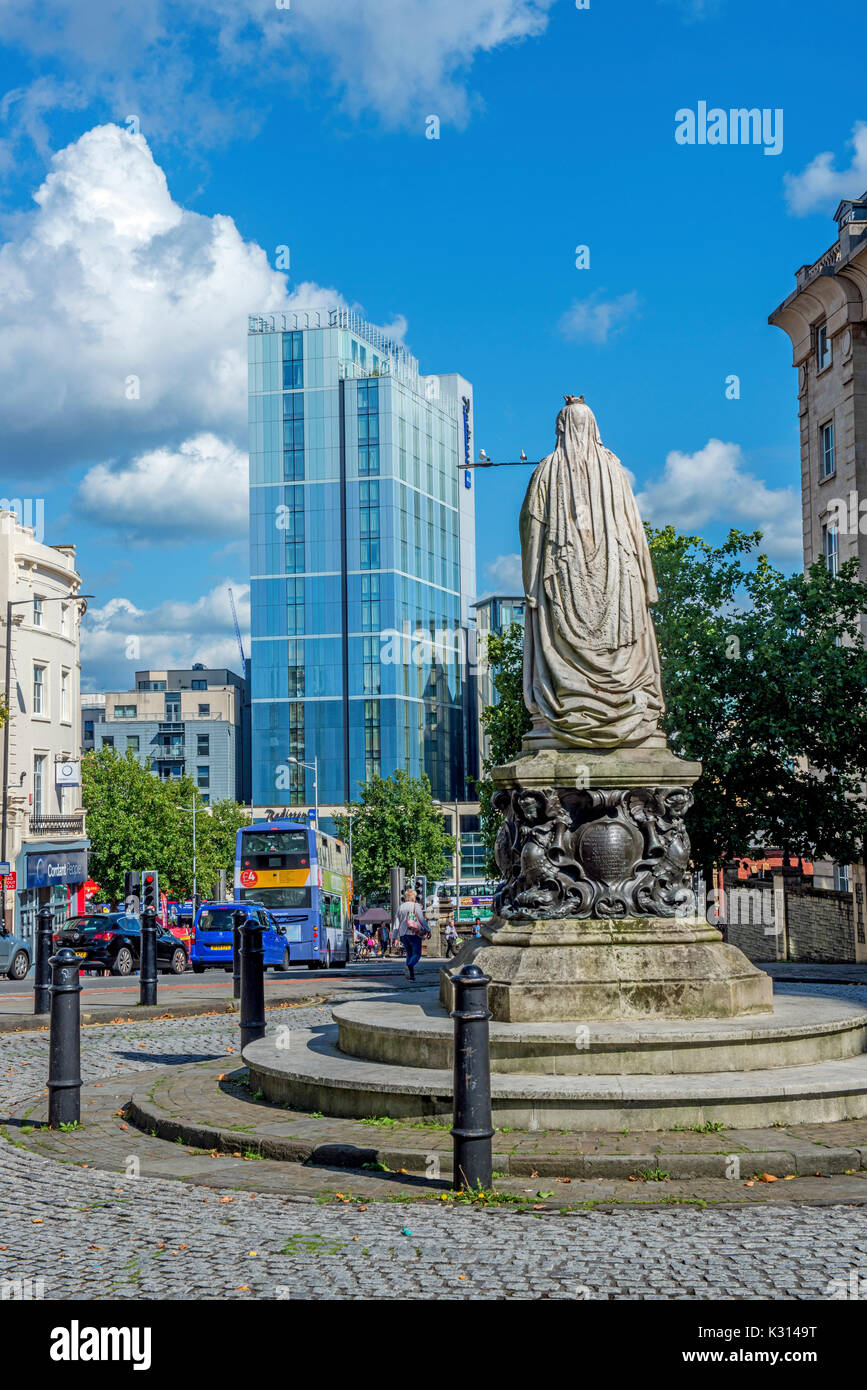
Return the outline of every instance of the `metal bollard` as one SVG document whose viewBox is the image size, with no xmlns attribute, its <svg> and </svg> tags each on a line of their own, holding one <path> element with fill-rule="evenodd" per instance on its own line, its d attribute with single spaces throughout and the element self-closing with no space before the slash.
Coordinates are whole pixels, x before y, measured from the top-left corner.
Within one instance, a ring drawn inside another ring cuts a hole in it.
<svg viewBox="0 0 867 1390">
<path fill-rule="evenodd" d="M 233 997 L 238 1000 L 241 996 L 241 962 L 240 958 L 241 946 L 241 927 L 247 916 L 246 911 L 238 910 L 233 913 L 233 931 L 232 935 L 233 949 Z"/>
<path fill-rule="evenodd" d="M 140 1005 L 155 1005 L 157 1001 L 157 960 L 156 945 L 157 921 L 155 913 L 146 910 L 142 915 L 141 922 L 140 983 Z"/>
<path fill-rule="evenodd" d="M 264 952 L 262 936 L 263 926 L 256 918 L 248 918 L 241 927 L 241 975 L 240 1020 L 241 1047 L 265 1035 L 264 985 Z"/>
<path fill-rule="evenodd" d="M 466 964 L 449 974 L 455 990 L 455 1007 L 450 1016 L 454 1019 L 454 1103 L 453 1144 L 454 1187 L 458 1190 L 490 1189 L 492 1182 L 492 1120 L 488 1021 L 491 1016 L 487 1006 L 487 987 L 491 979 L 475 964 Z"/>
<path fill-rule="evenodd" d="M 46 1014 L 50 1011 L 51 991 L 51 972 L 50 961 L 53 945 L 53 916 L 51 907 L 46 904 L 41 907 L 37 914 L 37 926 L 35 964 L 34 999 L 34 1014 Z"/>
<path fill-rule="evenodd" d="M 80 1122 L 80 1001 L 81 985 L 79 975 L 80 960 L 70 947 L 62 947 L 49 961 L 52 975 L 50 1013 L 49 1070 L 47 1085 L 49 1096 L 49 1126 L 56 1128 L 65 1123 Z"/>
</svg>

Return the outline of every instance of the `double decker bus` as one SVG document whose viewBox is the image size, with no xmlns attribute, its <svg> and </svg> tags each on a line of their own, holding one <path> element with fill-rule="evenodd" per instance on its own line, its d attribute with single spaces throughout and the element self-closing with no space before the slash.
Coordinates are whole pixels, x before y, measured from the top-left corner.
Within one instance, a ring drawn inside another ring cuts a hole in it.
<svg viewBox="0 0 867 1390">
<path fill-rule="evenodd" d="M 284 819 L 251 824 L 237 831 L 234 888 L 234 901 L 263 905 L 286 930 L 286 942 L 291 962 L 314 968 L 344 968 L 350 958 L 352 886 L 348 850 L 343 842 L 303 823 Z"/>
</svg>

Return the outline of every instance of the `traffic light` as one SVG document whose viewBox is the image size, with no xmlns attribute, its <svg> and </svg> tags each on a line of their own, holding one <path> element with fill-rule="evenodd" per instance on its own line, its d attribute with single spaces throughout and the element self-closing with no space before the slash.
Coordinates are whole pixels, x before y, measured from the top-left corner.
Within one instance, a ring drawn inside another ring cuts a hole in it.
<svg viewBox="0 0 867 1390">
<path fill-rule="evenodd" d="M 142 872 L 141 879 L 141 890 L 142 912 L 158 915 L 159 909 L 159 894 L 158 875 L 157 871 L 147 870 Z"/>
<path fill-rule="evenodd" d="M 124 907 L 127 915 L 138 917 L 141 911 L 141 871 L 126 871 L 124 875 Z"/>
</svg>

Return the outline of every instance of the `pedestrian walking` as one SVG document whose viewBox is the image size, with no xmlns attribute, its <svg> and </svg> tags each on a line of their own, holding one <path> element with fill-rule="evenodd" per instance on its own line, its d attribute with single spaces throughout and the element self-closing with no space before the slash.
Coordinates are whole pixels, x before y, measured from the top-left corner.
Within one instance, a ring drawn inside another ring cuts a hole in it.
<svg viewBox="0 0 867 1390">
<path fill-rule="evenodd" d="M 480 919 L 477 915 L 473 923 L 473 936 L 477 938 L 481 936 L 481 923 Z"/>
<path fill-rule="evenodd" d="M 399 939 L 406 953 L 406 965 L 405 972 L 411 981 L 415 981 L 415 967 L 421 955 L 423 938 L 430 936 L 430 930 L 427 925 L 421 906 L 417 903 L 415 890 L 407 889 L 405 896 L 405 900 L 399 907 L 392 925 L 392 935 Z"/>
<path fill-rule="evenodd" d="M 453 955 L 457 953 L 459 938 L 453 919 L 449 918 L 446 923 L 445 930 L 445 959 L 447 960 Z"/>
<path fill-rule="evenodd" d="M 379 953 L 381 959 L 386 956 L 389 944 L 390 931 L 388 923 L 382 923 L 379 928 L 378 932 L 379 940 Z"/>
</svg>

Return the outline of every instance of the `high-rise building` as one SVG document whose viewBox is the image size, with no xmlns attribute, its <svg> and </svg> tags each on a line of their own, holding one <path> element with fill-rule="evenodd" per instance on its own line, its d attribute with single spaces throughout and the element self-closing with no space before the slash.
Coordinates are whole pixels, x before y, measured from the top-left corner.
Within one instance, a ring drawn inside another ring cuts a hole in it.
<svg viewBox="0 0 867 1390">
<path fill-rule="evenodd" d="M 227 799 L 249 803 L 249 715 L 244 678 L 225 668 L 209 669 L 198 663 L 189 669 L 136 671 L 134 690 L 82 697 L 82 743 L 85 750 L 112 747 L 123 757 L 130 750 L 141 764 L 149 760 L 151 772 L 163 780 L 179 779 L 186 774 L 194 779 L 205 804 Z"/>
<path fill-rule="evenodd" d="M 834 243 L 813 263 L 796 270 L 796 287 L 770 316 L 769 322 L 785 331 L 793 344 L 793 362 L 798 374 L 804 560 L 805 570 L 821 558 L 834 573 L 847 560 L 858 558 L 863 574 L 867 574 L 867 192 L 861 198 L 841 201 L 834 215 L 838 233 Z M 864 865 L 838 865 L 819 860 L 814 867 L 815 886 L 853 895 L 858 959 L 865 950 L 867 894 Z"/>
<path fill-rule="evenodd" d="M 472 386 L 455 373 L 422 377 L 411 353 L 347 309 L 325 309 L 250 316 L 249 337 L 253 803 L 257 806 L 311 806 L 317 790 L 320 807 L 344 805 L 370 776 L 400 769 L 429 777 L 435 798 L 464 801 L 477 761 L 474 685 L 467 675 L 466 650 L 475 580 L 473 471 L 469 469 L 473 423 Z"/>
</svg>

